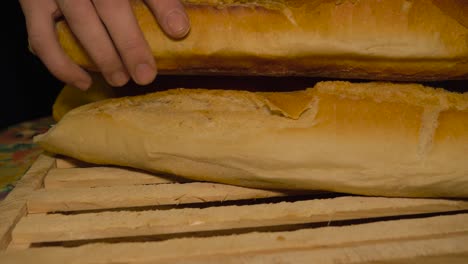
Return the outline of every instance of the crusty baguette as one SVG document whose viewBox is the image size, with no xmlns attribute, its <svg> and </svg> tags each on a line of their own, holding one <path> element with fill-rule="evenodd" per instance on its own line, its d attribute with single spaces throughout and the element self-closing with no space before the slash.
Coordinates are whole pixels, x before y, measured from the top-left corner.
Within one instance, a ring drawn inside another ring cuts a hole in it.
<svg viewBox="0 0 468 264">
<path fill-rule="evenodd" d="M 71 111 L 48 133 L 38 136 L 35 141 L 48 151 L 63 154 L 92 163 L 122 165 L 153 171 L 167 172 L 193 179 L 226 183 L 252 187 L 292 189 L 318 189 L 368 195 L 423 197 L 468 197 L 468 94 L 458 94 L 414 84 L 323 82 L 310 89 L 293 92 L 273 93 L 256 93 L 244 91 L 177 89 L 140 96 L 105 100 L 80 107 Z"/>
<path fill-rule="evenodd" d="M 468 8 L 465 0 L 261 0 L 250 1 L 238 0 L 184 0 L 192 25 L 190 35 L 183 41 L 172 40 L 163 34 L 149 9 L 139 0 L 132 2 L 135 14 L 157 60 L 159 71 L 164 74 L 222 74 L 245 75 L 299 75 L 338 78 L 356 78 L 400 81 L 407 80 L 416 81 L 431 80 L 468 79 Z M 97 69 L 73 36 L 65 21 L 60 21 L 57 25 L 59 39 L 66 52 L 78 63 L 88 69 Z"/>
</svg>

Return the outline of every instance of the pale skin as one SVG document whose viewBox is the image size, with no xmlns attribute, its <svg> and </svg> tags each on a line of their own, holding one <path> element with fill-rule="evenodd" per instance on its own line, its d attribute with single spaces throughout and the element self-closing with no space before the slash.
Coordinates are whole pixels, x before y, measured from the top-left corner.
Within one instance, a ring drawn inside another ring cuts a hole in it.
<svg viewBox="0 0 468 264">
<path fill-rule="evenodd" d="M 143 85 L 149 84 L 155 79 L 157 72 L 157 67 L 149 46 L 140 29 L 131 8 L 130 0 L 19 0 L 26 19 L 29 41 L 31 48 L 53 75 L 64 82 L 85 90 L 90 86 L 92 81 L 90 75 L 83 69 L 74 63 L 65 53 L 61 47 L 56 36 L 54 24 L 56 19 L 63 16 L 67 21 L 70 27 L 100 71 L 108 83 L 114 86 L 122 86 L 132 79 L 138 84 Z M 157 19 L 159 24 L 169 37 L 179 39 L 187 35 L 190 29 L 189 19 L 180 0 L 145 0 L 147 4 Z"/>
</svg>

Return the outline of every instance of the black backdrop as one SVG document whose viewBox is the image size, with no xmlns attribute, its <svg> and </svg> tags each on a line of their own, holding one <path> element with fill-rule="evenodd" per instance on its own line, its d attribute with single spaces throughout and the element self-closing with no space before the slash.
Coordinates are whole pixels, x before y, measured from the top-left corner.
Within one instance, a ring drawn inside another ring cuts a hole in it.
<svg viewBox="0 0 468 264">
<path fill-rule="evenodd" d="M 0 100 L 0 129 L 19 122 L 39 117 L 50 115 L 52 104 L 62 85 L 58 80 L 51 76 L 39 60 L 28 51 L 27 36 L 24 18 L 18 0 L 8 0 L 3 2 L 4 14 L 3 18 L 8 20 L 3 24 L 1 42 L 2 62 Z"/>
</svg>

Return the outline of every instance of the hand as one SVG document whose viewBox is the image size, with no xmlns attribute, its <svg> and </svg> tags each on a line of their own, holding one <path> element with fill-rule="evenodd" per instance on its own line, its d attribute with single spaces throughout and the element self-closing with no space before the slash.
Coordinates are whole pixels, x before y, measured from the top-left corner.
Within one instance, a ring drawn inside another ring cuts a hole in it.
<svg viewBox="0 0 468 264">
<path fill-rule="evenodd" d="M 148 44 L 144 38 L 133 13 L 129 0 L 19 0 L 25 16 L 31 48 L 53 75 L 65 82 L 85 90 L 91 85 L 92 80 L 88 73 L 76 64 L 65 54 L 58 41 L 55 31 L 55 19 L 64 16 L 73 32 L 102 73 L 108 83 L 114 86 L 121 86 L 128 82 L 130 77 L 138 84 L 144 85 L 153 81 L 157 71 L 155 62 Z M 146 0 L 147 4 L 154 14 L 163 30 L 170 36 L 174 38 L 182 38 L 188 33 L 190 26 L 188 17 L 180 0 Z"/>
</svg>

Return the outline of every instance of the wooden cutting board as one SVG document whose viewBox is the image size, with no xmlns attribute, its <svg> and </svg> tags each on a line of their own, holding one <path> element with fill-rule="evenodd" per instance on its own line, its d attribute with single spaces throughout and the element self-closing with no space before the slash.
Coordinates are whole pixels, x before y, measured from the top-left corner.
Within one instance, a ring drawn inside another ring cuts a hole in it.
<svg viewBox="0 0 468 264">
<path fill-rule="evenodd" d="M 0 263 L 231 263 L 365 263 L 465 263 L 468 258 L 468 201 L 459 200 L 365 197 L 323 192 L 297 193 L 253 189 L 203 182 L 192 182 L 166 175 L 156 175 L 124 168 L 99 167 L 49 155 L 41 155 L 14 190 L 0 205 Z"/>
</svg>

